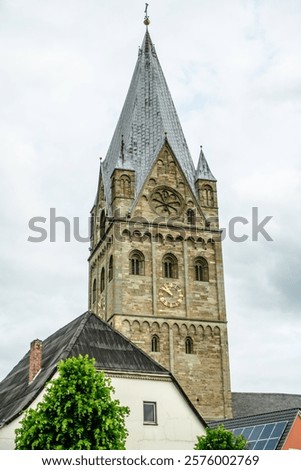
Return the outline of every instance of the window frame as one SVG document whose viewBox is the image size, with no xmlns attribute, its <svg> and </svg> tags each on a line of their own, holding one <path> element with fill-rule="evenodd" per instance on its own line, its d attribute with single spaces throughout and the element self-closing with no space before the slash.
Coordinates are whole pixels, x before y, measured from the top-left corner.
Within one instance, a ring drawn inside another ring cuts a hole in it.
<svg viewBox="0 0 301 470">
<path fill-rule="evenodd" d="M 103 266 L 101 270 L 100 288 L 100 290 L 101 294 L 105 289 L 105 269 Z"/>
<path fill-rule="evenodd" d="M 146 425 L 158 425 L 157 406 L 157 402 L 151 401 L 143 401 L 143 424 Z M 153 408 L 153 413 L 154 419 L 152 420 L 147 420 L 146 417 L 146 413 L 145 406 L 152 406 Z"/>
<path fill-rule="evenodd" d="M 167 279 L 178 279 L 178 260 L 175 255 L 172 254 L 172 253 L 168 253 L 163 256 L 162 261 L 162 277 L 166 278 Z"/>
<path fill-rule="evenodd" d="M 143 253 L 138 250 L 132 250 L 129 256 L 129 267 L 130 275 L 135 275 L 143 276 L 145 273 L 145 258 Z"/>
<path fill-rule="evenodd" d="M 122 197 L 127 198 L 125 197 L 130 197 L 131 187 L 131 179 L 128 175 L 124 174 L 122 174 L 120 178 L 120 188 Z"/>
<path fill-rule="evenodd" d="M 106 214 L 104 209 L 102 209 L 101 212 L 99 220 L 100 234 L 101 239 L 105 234 L 105 232 L 106 226 L 105 228 L 106 222 Z"/>
<path fill-rule="evenodd" d="M 189 336 L 188 335 L 185 339 L 185 354 L 193 354 L 193 341 L 191 337 Z"/>
<path fill-rule="evenodd" d="M 113 255 L 111 255 L 109 259 L 109 264 L 108 279 L 109 283 L 113 278 Z"/>
<path fill-rule="evenodd" d="M 214 192 L 212 186 L 208 184 L 207 184 L 202 187 L 203 192 L 203 205 L 206 207 L 214 207 Z"/>
<path fill-rule="evenodd" d="M 189 208 L 186 213 L 187 219 L 187 223 L 190 225 L 195 225 L 196 223 L 196 217 L 195 210 L 190 208 Z"/>
<path fill-rule="evenodd" d="M 160 352 L 160 340 L 158 335 L 154 334 L 151 339 L 151 352 L 157 353 Z"/>
<path fill-rule="evenodd" d="M 194 275 L 195 281 L 202 282 L 209 282 L 209 265 L 207 260 L 203 257 L 199 257 L 195 259 L 194 264 Z"/>
</svg>

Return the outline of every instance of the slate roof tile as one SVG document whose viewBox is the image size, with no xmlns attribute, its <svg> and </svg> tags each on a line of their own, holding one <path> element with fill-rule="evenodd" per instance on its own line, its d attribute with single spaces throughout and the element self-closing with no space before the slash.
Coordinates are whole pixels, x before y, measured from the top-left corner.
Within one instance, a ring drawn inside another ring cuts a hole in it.
<svg viewBox="0 0 301 470">
<path fill-rule="evenodd" d="M 278 411 L 293 408 L 301 408 L 301 395 L 294 394 L 272 393 L 256 393 L 232 392 L 233 416 L 237 418 L 244 416 L 256 415 L 262 413 Z"/>
</svg>

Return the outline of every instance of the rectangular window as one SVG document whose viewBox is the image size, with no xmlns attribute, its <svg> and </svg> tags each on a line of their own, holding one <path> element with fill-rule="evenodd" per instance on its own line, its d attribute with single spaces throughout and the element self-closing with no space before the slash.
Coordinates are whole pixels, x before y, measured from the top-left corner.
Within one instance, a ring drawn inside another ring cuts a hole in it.
<svg viewBox="0 0 301 470">
<path fill-rule="evenodd" d="M 156 402 L 143 402 L 143 416 L 144 424 L 149 424 L 156 425 L 157 423 L 157 409 Z"/>
</svg>

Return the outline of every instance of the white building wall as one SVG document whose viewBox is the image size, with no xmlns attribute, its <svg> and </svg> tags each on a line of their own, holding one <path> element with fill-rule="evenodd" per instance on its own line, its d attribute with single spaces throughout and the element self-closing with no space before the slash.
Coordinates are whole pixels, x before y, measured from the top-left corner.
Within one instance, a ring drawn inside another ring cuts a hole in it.
<svg viewBox="0 0 301 470">
<path fill-rule="evenodd" d="M 0 429 L 0 450 L 13 450 L 14 448 L 14 441 L 15 435 L 14 433 L 16 428 L 18 424 L 17 420 L 16 420 Z"/>
<path fill-rule="evenodd" d="M 121 405 L 130 407 L 130 414 L 126 419 L 126 426 L 129 432 L 126 445 L 127 450 L 170 449 L 193 449 L 197 436 L 205 433 L 204 426 L 193 412 L 184 398 L 172 381 L 161 379 L 154 380 L 150 377 L 144 378 L 111 377 L 112 383 L 115 390 L 115 398 L 119 399 Z M 14 450 L 15 430 L 18 426 L 22 416 L 0 429 L 0 450 Z M 156 402 L 157 408 L 157 425 L 143 424 L 143 401 Z M 31 407 L 36 407 L 37 403 L 42 399 L 44 392 L 32 403 Z"/>
<path fill-rule="evenodd" d="M 112 378 L 112 384 L 115 389 L 116 395 L 122 405 L 127 405 L 130 409 L 130 414 L 126 421 L 126 425 L 129 432 L 126 448 L 133 450 L 144 449 L 176 449 L 180 450 L 188 449 L 192 450 L 197 440 L 197 436 L 205 434 L 205 428 L 192 410 L 183 396 L 172 381 L 116 378 Z M 143 401 L 157 402 L 157 425 L 143 424 Z"/>
<path fill-rule="evenodd" d="M 19 424 L 23 417 L 23 414 L 22 414 L 12 422 L 0 429 L 0 450 L 14 450 L 15 446 L 14 444 L 15 438 L 15 431 L 19 425 Z M 34 408 L 37 406 L 38 402 L 42 400 L 45 390 L 33 401 L 33 402 L 30 406 L 30 408 Z"/>
</svg>

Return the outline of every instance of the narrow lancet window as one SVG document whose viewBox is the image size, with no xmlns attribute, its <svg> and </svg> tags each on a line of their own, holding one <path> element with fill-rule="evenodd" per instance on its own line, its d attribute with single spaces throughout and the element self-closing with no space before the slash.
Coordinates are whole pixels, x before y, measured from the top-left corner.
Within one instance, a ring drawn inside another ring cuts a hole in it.
<svg viewBox="0 0 301 470">
<path fill-rule="evenodd" d="M 208 282 L 209 280 L 209 271 L 208 264 L 207 260 L 202 257 L 200 257 L 195 260 L 195 280 L 197 281 L 201 281 Z"/>
<path fill-rule="evenodd" d="M 189 337 L 187 337 L 185 341 L 185 353 L 188 354 L 193 354 L 193 342 L 191 338 Z"/>
<path fill-rule="evenodd" d="M 155 334 L 152 338 L 151 345 L 151 351 L 154 352 L 159 352 L 160 348 L 160 341 L 158 336 L 156 335 Z"/>
<path fill-rule="evenodd" d="M 110 282 L 113 278 L 113 257 L 111 254 L 109 262 L 109 274 L 108 279 Z"/>
<path fill-rule="evenodd" d="M 178 278 L 178 263 L 177 259 L 174 255 L 170 254 L 168 254 L 163 257 L 162 265 L 163 277 L 168 278 Z"/>
<path fill-rule="evenodd" d="M 130 274 L 135 275 L 144 275 L 144 264 L 145 266 L 144 259 L 144 255 L 140 251 L 136 250 L 132 252 L 131 251 L 129 259 L 130 263 Z"/>
<path fill-rule="evenodd" d="M 101 276 L 100 291 L 103 292 L 105 288 L 105 271 L 104 266 L 101 271 Z"/>
</svg>

